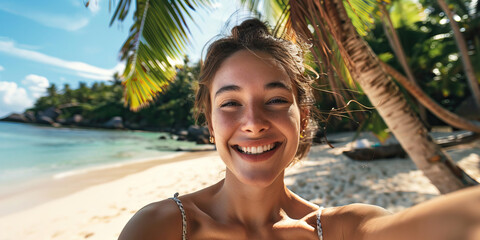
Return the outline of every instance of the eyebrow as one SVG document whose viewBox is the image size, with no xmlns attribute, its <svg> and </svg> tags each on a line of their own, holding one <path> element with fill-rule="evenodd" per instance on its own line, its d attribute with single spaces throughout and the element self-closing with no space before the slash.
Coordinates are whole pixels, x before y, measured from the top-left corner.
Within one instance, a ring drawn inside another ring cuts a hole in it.
<svg viewBox="0 0 480 240">
<path fill-rule="evenodd" d="M 282 82 L 278 81 L 274 81 L 276 82 L 272 82 L 265 85 L 264 89 L 269 90 L 274 89 L 278 89 L 278 88 L 287 90 L 288 91 L 292 91 L 292 89 L 291 87 L 286 85 Z M 232 91 L 240 91 L 241 89 L 242 88 L 236 85 L 227 85 L 222 87 L 215 93 L 215 97 L 222 93 Z"/>
<path fill-rule="evenodd" d="M 282 82 L 278 81 L 274 81 L 276 82 L 272 82 L 265 85 L 265 89 L 269 90 L 274 89 L 280 88 L 283 89 L 290 91 L 292 91 L 292 88 L 289 86 L 288 86 Z"/>
<path fill-rule="evenodd" d="M 227 85 L 222 87 L 215 93 L 215 97 L 220 94 L 224 92 L 233 91 L 240 91 L 241 88 L 239 86 L 235 85 Z"/>
</svg>

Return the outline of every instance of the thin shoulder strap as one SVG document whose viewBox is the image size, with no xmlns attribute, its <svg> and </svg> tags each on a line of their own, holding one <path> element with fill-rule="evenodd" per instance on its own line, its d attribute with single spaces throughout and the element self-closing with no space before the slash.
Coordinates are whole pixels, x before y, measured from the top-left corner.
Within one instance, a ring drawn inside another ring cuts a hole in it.
<svg viewBox="0 0 480 240">
<path fill-rule="evenodd" d="M 320 207 L 320 208 L 317 213 L 317 231 L 319 239 L 319 240 L 323 240 L 323 232 L 321 224 L 321 212 L 322 214 L 323 207 Z"/>
<path fill-rule="evenodd" d="M 175 201 L 175 202 L 178 206 L 180 210 L 182 217 L 182 240 L 187 240 L 186 233 L 187 235 L 187 226 L 186 215 L 184 210 L 183 205 L 179 199 L 178 197 L 179 195 L 178 191 L 177 193 L 175 193 L 173 198 L 169 198 L 171 199 Z"/>
</svg>

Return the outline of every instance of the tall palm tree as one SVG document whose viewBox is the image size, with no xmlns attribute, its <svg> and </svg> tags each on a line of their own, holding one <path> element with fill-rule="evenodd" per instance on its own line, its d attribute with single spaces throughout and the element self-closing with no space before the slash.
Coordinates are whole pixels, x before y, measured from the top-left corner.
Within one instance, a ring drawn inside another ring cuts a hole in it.
<svg viewBox="0 0 480 240">
<path fill-rule="evenodd" d="M 480 110 L 480 86 L 478 81 L 475 75 L 474 69 L 468 53 L 468 49 L 467 44 L 463 36 L 457 23 L 454 19 L 454 14 L 447 4 L 444 0 L 437 0 L 439 5 L 447 16 L 449 20 L 456 42 L 460 52 L 462 62 L 472 94 L 477 110 Z"/>
<path fill-rule="evenodd" d="M 392 67 L 387 64 L 382 62 L 381 64 L 386 72 L 391 76 L 414 97 L 419 102 L 424 106 L 431 112 L 440 119 L 451 126 L 457 128 L 471 131 L 476 133 L 480 133 L 480 122 L 473 120 L 468 120 L 454 113 L 449 111 L 437 103 L 432 99 L 419 87 L 417 83 L 411 81 L 404 76 Z"/>
<path fill-rule="evenodd" d="M 50 83 L 52 84 L 47 88 L 47 96 L 52 97 L 56 97 L 58 94 L 58 90 L 55 84 L 54 83 Z"/>
<path fill-rule="evenodd" d="M 349 16 L 342 0 L 314 0 L 294 1 L 270 0 L 271 5 L 281 10 L 278 20 L 276 32 L 285 32 L 294 31 L 307 39 L 311 39 L 312 47 L 311 51 L 321 71 L 335 73 L 336 77 L 353 78 L 359 85 L 378 111 L 397 139 L 418 167 L 443 194 L 471 185 L 478 184 L 453 162 L 434 142 L 391 78 L 386 73 L 380 61 L 356 30 L 362 30 L 361 17 L 377 2 L 370 0 L 350 0 L 345 3 L 353 14 L 361 18 L 356 20 L 357 29 Z M 193 11 L 197 5 L 208 6 L 209 1 L 193 0 L 176 1 L 136 0 L 137 8 L 135 14 L 135 21 L 130 34 L 122 49 L 122 57 L 127 60 L 127 67 L 124 75 L 125 97 L 131 108 L 138 108 L 148 103 L 156 93 L 162 91 L 174 73 L 169 62 L 169 57 L 175 57 L 183 51 L 188 38 L 184 16 L 190 17 L 187 6 Z M 124 19 L 131 5 L 131 0 L 120 0 L 111 22 Z M 240 1 L 254 7 L 258 6 L 259 0 L 246 1 Z M 347 73 L 342 73 L 342 69 L 348 69 Z"/>
<path fill-rule="evenodd" d="M 420 87 L 417 80 L 414 76 L 409 64 L 398 35 L 387 10 L 385 4 L 378 4 L 382 19 L 382 23 L 389 43 L 392 48 L 406 75 L 404 76 L 393 68 L 384 63 L 382 63 L 384 70 L 405 88 L 410 94 L 414 96 L 415 100 L 421 103 L 423 105 L 418 105 L 418 110 L 421 118 L 425 123 L 426 117 L 425 107 L 436 116 L 451 126 L 462 129 L 480 133 L 480 122 L 472 120 L 470 121 L 459 116 L 447 110 L 430 98 Z M 466 61 L 472 66 L 467 55 L 468 60 Z M 472 89 L 472 93 L 476 92 Z"/>
<path fill-rule="evenodd" d="M 384 70 L 380 61 L 368 45 L 357 32 L 348 15 L 343 2 L 339 0 L 328 0 L 320 1 L 306 0 L 304 1 L 290 1 L 290 21 L 293 29 L 309 38 L 316 39 L 314 34 L 323 35 L 327 34 L 333 38 L 342 56 L 351 75 L 359 84 L 392 132 L 419 169 L 423 171 L 424 175 L 443 193 L 454 191 L 468 185 L 479 184 L 470 177 L 449 158 L 431 138 L 425 128 L 407 102 L 397 86 Z M 332 49 L 326 41 L 315 41 L 311 42 L 318 49 Z M 313 32 L 308 27 L 312 25 L 316 25 Z"/>
</svg>

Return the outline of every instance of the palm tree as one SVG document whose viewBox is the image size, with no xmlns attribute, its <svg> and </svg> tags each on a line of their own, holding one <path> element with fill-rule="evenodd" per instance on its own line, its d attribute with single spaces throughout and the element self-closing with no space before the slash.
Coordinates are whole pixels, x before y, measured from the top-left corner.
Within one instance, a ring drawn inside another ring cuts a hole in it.
<svg viewBox="0 0 480 240">
<path fill-rule="evenodd" d="M 404 87 L 416 100 L 422 104 L 435 115 L 449 125 L 461 129 L 468 130 L 473 132 L 480 133 L 480 123 L 477 121 L 471 121 L 461 117 L 456 114 L 449 111 L 437 103 L 433 100 L 420 88 L 416 82 L 412 82 L 392 67 L 387 64 L 382 62 L 382 65 L 385 71 Z"/>
<path fill-rule="evenodd" d="M 397 139 L 418 167 L 443 194 L 471 185 L 478 184 L 453 162 L 434 142 L 391 78 L 385 71 L 380 61 L 360 35 L 348 15 L 342 0 L 315 0 L 291 1 L 271 0 L 272 6 L 282 10 L 276 29 L 277 33 L 293 31 L 312 41 L 312 54 L 320 70 L 329 73 L 333 76 L 346 78 L 351 76 L 358 84 L 376 108 Z M 134 24 L 130 35 L 122 49 L 122 57 L 128 61 L 124 76 L 125 96 L 131 107 L 135 109 L 144 105 L 158 92 L 162 91 L 172 76 L 169 63 L 169 57 L 177 57 L 187 42 L 186 26 L 184 16 L 190 17 L 186 6 L 193 10 L 199 5 L 208 6 L 209 1 L 176 1 L 136 0 L 137 6 Z M 355 15 L 362 17 L 377 3 L 370 0 L 360 1 L 351 0 L 344 3 L 356 7 Z M 112 20 L 123 20 L 129 9 L 132 0 L 120 0 Z M 242 0 L 242 2 L 254 7 L 260 2 Z M 347 69 L 348 73 L 342 73 L 342 69 Z"/>
<path fill-rule="evenodd" d="M 468 52 L 467 44 L 463 36 L 457 23 L 454 19 L 454 13 L 450 9 L 446 2 L 443 0 L 437 0 L 439 5 L 447 16 L 451 25 L 457 45 L 459 49 L 462 61 L 466 74 L 467 78 L 477 110 L 480 110 L 480 88 L 479 83 L 475 75 L 474 69 L 471 62 Z"/>
<path fill-rule="evenodd" d="M 47 96 L 50 97 L 56 97 L 58 93 L 58 90 L 55 84 L 54 83 L 50 83 L 52 84 L 47 88 Z"/>
<path fill-rule="evenodd" d="M 342 1 L 338 0 L 326 0 L 322 1 L 290 1 L 291 26 L 294 30 L 310 38 L 315 39 L 315 35 L 320 36 L 328 34 L 334 39 L 351 75 L 359 84 L 399 142 L 418 167 L 443 194 L 477 182 L 463 172 L 432 140 L 427 131 L 407 102 L 397 86 L 384 70 L 379 59 L 357 32 L 349 17 Z M 318 49 L 332 49 L 326 41 L 315 41 L 311 43 Z M 308 27 L 311 23 L 316 26 L 312 34 Z"/>
<path fill-rule="evenodd" d="M 134 15 L 134 23 L 130 29 L 130 33 L 121 50 L 121 59 L 128 61 L 122 77 L 125 79 L 123 83 L 125 90 L 124 96 L 125 100 L 125 104 L 129 105 L 131 109 L 136 111 L 145 106 L 154 99 L 155 95 L 164 91 L 169 84 L 175 77 L 175 67 L 172 63 L 173 60 L 182 59 L 185 53 L 187 44 L 189 44 L 189 29 L 186 23 L 186 18 L 192 18 L 190 11 L 194 11 L 199 7 L 203 7 L 210 6 L 210 0 L 184 0 L 180 1 L 136 0 L 136 9 Z M 123 21 L 127 15 L 132 4 L 132 0 L 119 0 L 110 23 L 111 26 L 116 20 Z M 85 3 L 88 5 L 89 1 Z"/>
<path fill-rule="evenodd" d="M 65 83 L 63 88 L 63 92 L 64 102 L 70 103 L 71 102 L 76 102 L 76 101 L 73 95 L 73 91 L 70 87 L 70 84 L 66 83 Z"/>
<path fill-rule="evenodd" d="M 407 61 L 403 47 L 400 42 L 397 32 L 393 25 L 391 18 L 386 6 L 385 7 L 386 3 L 379 3 L 378 6 L 381 13 L 381 20 L 384 31 L 395 55 L 407 77 L 409 81 L 413 82 L 414 84 L 418 84 L 417 80 L 414 76 L 412 71 Z M 426 111 L 424 105 L 418 104 L 418 100 L 414 100 L 417 106 L 419 116 L 424 123 L 427 123 L 427 118 Z"/>
<path fill-rule="evenodd" d="M 378 4 L 382 19 L 382 23 L 389 43 L 392 48 L 406 75 L 404 76 L 392 67 L 382 62 L 384 70 L 405 88 L 410 94 L 414 96 L 416 101 L 420 102 L 423 105 L 418 105 L 419 114 L 424 123 L 426 119 L 425 107 L 440 119 L 454 127 L 475 132 L 480 134 L 480 122 L 476 121 L 470 121 L 459 116 L 447 110 L 435 102 L 419 87 L 417 79 L 415 78 L 411 69 L 408 63 L 406 55 L 401 44 L 397 33 L 390 18 L 389 13 L 386 8 L 385 4 Z M 467 56 L 467 64 L 470 64 L 470 70 L 472 70 L 468 55 Z M 473 96 L 476 91 L 473 87 L 472 94 Z M 466 75 L 472 75 L 472 73 Z"/>
</svg>

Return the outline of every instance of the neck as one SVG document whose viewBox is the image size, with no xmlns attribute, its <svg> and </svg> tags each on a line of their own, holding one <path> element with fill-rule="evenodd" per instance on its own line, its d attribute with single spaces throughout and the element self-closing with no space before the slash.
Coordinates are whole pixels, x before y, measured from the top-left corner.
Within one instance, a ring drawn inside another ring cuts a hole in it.
<svg viewBox="0 0 480 240">
<path fill-rule="evenodd" d="M 293 203 L 297 197 L 289 190 L 286 187 L 283 180 L 284 172 L 281 173 L 272 183 L 267 186 L 254 186 L 245 184 L 240 181 L 227 169 L 225 179 L 215 197 L 221 203 L 218 207 L 219 212 L 219 216 L 224 216 L 226 222 L 236 222 L 248 226 L 264 226 L 278 221 L 283 217 L 285 212 L 294 205 Z"/>
</svg>

